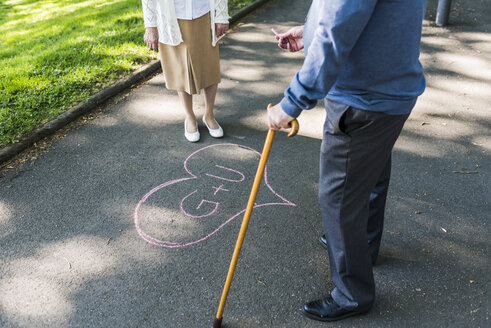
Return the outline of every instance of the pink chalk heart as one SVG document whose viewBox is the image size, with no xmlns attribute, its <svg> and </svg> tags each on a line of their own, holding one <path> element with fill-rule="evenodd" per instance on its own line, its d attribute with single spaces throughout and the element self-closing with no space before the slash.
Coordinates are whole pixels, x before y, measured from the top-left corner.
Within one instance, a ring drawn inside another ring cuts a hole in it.
<svg viewBox="0 0 491 328">
<path fill-rule="evenodd" d="M 134 211 L 134 224 L 139 235 L 149 243 L 159 246 L 172 248 L 189 246 L 203 241 L 215 234 L 234 219 L 244 213 L 261 154 L 257 151 L 247 146 L 229 143 L 223 143 L 204 147 L 192 153 L 184 160 L 185 177 L 175 179 L 159 185 L 148 192 L 138 203 Z M 256 198 L 255 208 L 279 205 L 296 206 L 273 190 L 268 181 L 267 166 L 266 166 L 261 187 Z"/>
</svg>

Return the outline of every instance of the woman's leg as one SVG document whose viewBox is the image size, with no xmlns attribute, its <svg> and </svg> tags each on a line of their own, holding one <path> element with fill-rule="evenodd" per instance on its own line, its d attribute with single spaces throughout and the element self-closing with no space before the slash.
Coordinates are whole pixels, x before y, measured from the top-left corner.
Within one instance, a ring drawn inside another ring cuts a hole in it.
<svg viewBox="0 0 491 328">
<path fill-rule="evenodd" d="M 193 133 L 197 131 L 197 124 L 196 117 L 193 110 L 192 103 L 192 95 L 188 94 L 187 92 L 181 91 L 177 91 L 178 95 L 186 113 L 187 127 L 188 133 Z"/>
<path fill-rule="evenodd" d="M 215 84 L 208 87 L 204 88 L 205 100 L 205 110 L 204 119 L 208 125 L 211 129 L 217 129 L 220 127 L 219 126 L 215 120 L 214 113 L 214 107 L 215 99 L 218 87 L 218 84 Z"/>
</svg>

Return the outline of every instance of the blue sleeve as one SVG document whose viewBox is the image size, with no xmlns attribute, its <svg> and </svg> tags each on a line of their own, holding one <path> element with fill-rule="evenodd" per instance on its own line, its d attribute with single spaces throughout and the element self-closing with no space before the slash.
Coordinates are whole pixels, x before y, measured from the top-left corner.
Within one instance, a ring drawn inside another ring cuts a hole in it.
<svg viewBox="0 0 491 328">
<path fill-rule="evenodd" d="M 306 40 L 306 35 L 312 34 L 311 41 L 306 50 L 306 56 L 300 71 L 296 73 L 289 86 L 284 93 L 284 98 L 280 101 L 284 112 L 293 117 L 298 117 L 302 110 L 314 108 L 318 100 L 325 97 L 335 82 L 343 63 L 347 58 L 373 13 L 378 0 L 323 0 L 313 1 L 304 30 L 304 43 L 311 40 Z"/>
</svg>

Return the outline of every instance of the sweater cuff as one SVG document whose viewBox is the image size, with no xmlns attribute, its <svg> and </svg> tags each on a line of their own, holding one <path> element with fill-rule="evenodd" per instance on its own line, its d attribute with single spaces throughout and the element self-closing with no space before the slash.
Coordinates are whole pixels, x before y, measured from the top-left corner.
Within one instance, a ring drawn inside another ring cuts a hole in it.
<svg viewBox="0 0 491 328">
<path fill-rule="evenodd" d="M 226 14 L 216 15 L 215 18 L 214 22 L 216 23 L 225 24 L 229 24 L 230 15 L 229 17 L 229 15 L 225 13 Z"/>
<path fill-rule="evenodd" d="M 220 19 L 216 18 L 215 20 L 215 24 L 229 24 L 229 19 L 227 18 L 222 18 Z"/>
<path fill-rule="evenodd" d="M 302 109 L 298 107 L 291 101 L 286 97 L 285 97 L 281 100 L 280 104 L 284 112 L 290 116 L 294 118 L 296 118 L 301 114 L 302 110 Z"/>
</svg>

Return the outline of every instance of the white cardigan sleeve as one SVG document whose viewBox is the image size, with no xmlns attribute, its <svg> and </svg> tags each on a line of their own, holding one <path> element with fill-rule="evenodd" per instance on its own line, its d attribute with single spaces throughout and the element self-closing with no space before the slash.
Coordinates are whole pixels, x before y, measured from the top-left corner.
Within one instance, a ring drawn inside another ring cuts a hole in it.
<svg viewBox="0 0 491 328">
<path fill-rule="evenodd" d="M 157 5 L 156 0 L 142 0 L 142 5 L 144 22 L 144 26 L 147 27 L 157 27 Z"/>
<path fill-rule="evenodd" d="M 212 46 L 216 46 L 218 39 L 216 36 L 215 25 L 216 23 L 225 24 L 229 24 L 228 5 L 228 0 L 210 0 L 210 19 L 212 35 Z"/>
<path fill-rule="evenodd" d="M 142 5 L 145 27 L 157 27 L 159 35 L 159 42 L 175 46 L 183 42 L 175 12 L 174 5 L 174 0 L 142 0 Z"/>
<path fill-rule="evenodd" d="M 215 23 L 228 24 L 229 22 L 228 5 L 228 1 L 226 0 L 214 0 L 215 4 Z"/>
</svg>

